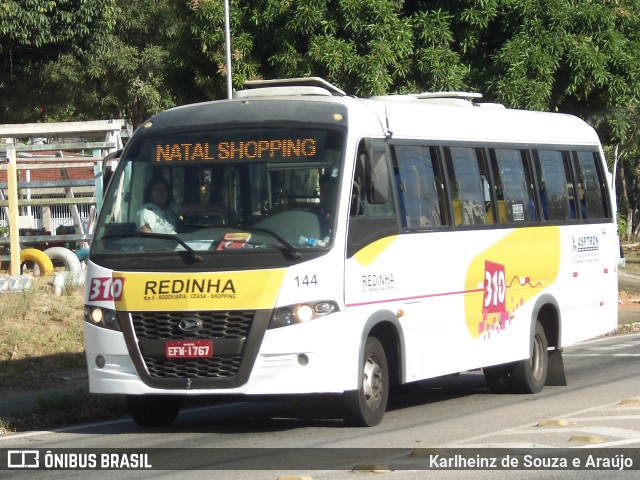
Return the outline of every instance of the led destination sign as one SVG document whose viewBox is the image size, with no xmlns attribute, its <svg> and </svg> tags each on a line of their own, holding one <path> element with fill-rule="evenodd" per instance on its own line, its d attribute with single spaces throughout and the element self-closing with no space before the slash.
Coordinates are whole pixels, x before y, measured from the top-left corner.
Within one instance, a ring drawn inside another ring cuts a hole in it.
<svg viewBox="0 0 640 480">
<path fill-rule="evenodd" d="M 155 162 L 235 160 L 263 160 L 277 158 L 314 158 L 317 154 L 317 138 L 293 138 L 291 139 L 280 139 L 237 141 L 221 141 L 217 143 L 202 142 L 159 144 L 155 144 Z"/>
</svg>

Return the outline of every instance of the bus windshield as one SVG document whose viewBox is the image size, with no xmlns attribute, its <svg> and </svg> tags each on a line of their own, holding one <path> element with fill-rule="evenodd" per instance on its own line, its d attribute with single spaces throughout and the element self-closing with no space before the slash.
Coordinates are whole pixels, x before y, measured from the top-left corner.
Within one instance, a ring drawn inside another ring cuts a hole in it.
<svg viewBox="0 0 640 480">
<path fill-rule="evenodd" d="M 325 248 L 331 245 L 344 145 L 344 134 L 338 130 L 298 128 L 236 129 L 190 132 L 157 136 L 134 136 L 112 178 L 94 237 L 93 253 L 160 252 L 182 251 L 219 253 L 244 249 L 284 249 L 297 254 L 298 249 Z"/>
</svg>

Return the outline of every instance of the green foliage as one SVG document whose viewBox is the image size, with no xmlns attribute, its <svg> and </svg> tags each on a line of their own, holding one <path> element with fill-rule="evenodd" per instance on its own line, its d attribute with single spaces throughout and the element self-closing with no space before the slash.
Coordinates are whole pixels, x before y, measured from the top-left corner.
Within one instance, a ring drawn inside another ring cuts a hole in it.
<svg viewBox="0 0 640 480">
<path fill-rule="evenodd" d="M 363 96 L 396 92 L 435 89 L 459 89 L 465 87 L 464 79 L 469 71 L 451 45 L 454 37 L 449 16 L 445 11 L 413 10 L 404 2 L 389 0 L 276 0 L 244 1 L 240 0 L 231 4 L 233 64 L 233 84 L 238 89 L 247 78 L 280 78 L 313 75 L 323 77 L 351 93 Z M 203 1 L 193 2 L 192 32 L 201 45 L 199 65 L 216 65 L 215 70 L 197 71 L 198 84 L 213 87 L 214 83 L 222 84 L 226 75 L 224 33 L 210 27 L 222 24 L 224 14 L 220 2 Z M 221 89 L 210 88 L 219 98 Z"/>
<path fill-rule="evenodd" d="M 87 41 L 95 31 L 94 29 L 102 25 L 113 25 L 115 15 L 114 0 L 5 0 L 0 7 L 0 37 L 4 55 L 13 48 L 22 49 L 31 49 L 57 45 L 61 47 L 66 44 L 71 48 L 75 47 L 76 42 Z"/>
<path fill-rule="evenodd" d="M 21 2 L 12 1 L 0 8 L 0 51 L 10 59 L 2 65 L 9 81 L 0 84 L 0 103 L 4 108 L 3 115 L 8 121 L 21 122 L 54 120 L 59 121 L 126 117 L 136 125 L 152 114 L 174 105 L 182 99 L 176 95 L 188 74 L 183 62 L 182 38 L 187 24 L 178 17 L 173 0 L 149 2 L 138 0 L 67 0 L 47 1 L 25 0 Z M 22 28 L 12 29 L 14 23 Z"/>
<path fill-rule="evenodd" d="M 11 428 L 9 419 L 3 418 L 5 417 L 0 417 L 0 435 L 3 435 L 8 433 L 12 431 L 12 428 Z"/>
<path fill-rule="evenodd" d="M 628 233 L 629 233 L 628 227 L 625 215 L 623 213 L 619 212 L 617 216 L 617 225 L 618 237 L 621 239 L 627 238 Z"/>
<path fill-rule="evenodd" d="M 587 0 L 464 0 L 458 1 L 338 0 L 230 0 L 233 87 L 237 89 L 248 79 L 320 75 L 352 94 L 365 95 L 432 90 L 470 90 L 483 92 L 486 98 L 514 107 L 575 113 L 594 123 L 606 140 L 621 142 L 634 131 L 635 121 L 627 112 L 640 95 L 640 10 L 638 0 L 595 2 Z M 0 98 L 10 120 L 29 121 L 49 119 L 62 120 L 126 116 L 137 125 L 147 116 L 173 105 L 190 101 L 225 97 L 227 73 L 223 2 L 216 0 L 130 0 L 7 0 L 0 9 L 0 49 L 8 60 L 2 65 L 9 81 L 0 85 Z"/>
<path fill-rule="evenodd" d="M 25 122 L 45 119 L 51 96 L 41 88 L 47 79 L 44 68 L 48 64 L 57 60 L 61 55 L 72 54 L 92 48 L 98 38 L 96 32 L 108 31 L 114 27 L 116 15 L 115 0 L 6 0 L 0 7 L 0 55 L 3 60 L 0 65 L 0 97 L 1 113 L 5 122 Z"/>
<path fill-rule="evenodd" d="M 595 127 L 604 143 L 617 145 L 627 154 L 627 174 L 636 178 L 639 172 L 638 105 L 640 97 L 640 0 L 458 0 L 230 0 L 232 79 L 234 89 L 240 89 L 246 79 L 321 76 L 348 92 L 359 96 L 441 90 L 466 90 L 482 92 L 486 100 L 499 102 L 511 107 L 577 114 Z M 0 106 L 4 122 L 22 122 L 127 117 L 136 127 L 150 115 L 173 105 L 226 97 L 227 68 L 224 23 L 224 1 L 208 0 L 5 0 L 0 7 Z"/>
</svg>

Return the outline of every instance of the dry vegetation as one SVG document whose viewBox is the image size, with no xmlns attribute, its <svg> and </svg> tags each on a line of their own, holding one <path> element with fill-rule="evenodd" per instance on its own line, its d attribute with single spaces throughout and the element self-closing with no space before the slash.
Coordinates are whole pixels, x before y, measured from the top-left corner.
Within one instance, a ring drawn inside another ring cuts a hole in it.
<svg viewBox="0 0 640 480">
<path fill-rule="evenodd" d="M 3 293 L 0 297 L 0 388 L 1 392 L 29 389 L 55 387 L 78 376 L 75 372 L 85 369 L 82 318 L 83 306 L 81 288 L 68 289 L 60 296 L 53 295 L 48 281 L 44 278 L 36 278 L 33 287 L 22 292 L 12 293 Z"/>
<path fill-rule="evenodd" d="M 122 398 L 97 398 L 88 394 L 85 388 L 87 384 L 83 334 L 83 310 L 82 289 L 77 287 L 64 290 L 61 296 L 53 295 L 49 278 L 36 278 L 32 288 L 21 292 L 0 294 L 0 398 L 26 391 L 42 393 L 37 398 L 37 411 L 0 419 L 0 434 L 46 428 L 105 419 L 121 416 L 126 412 Z M 78 390 L 69 389 L 64 393 L 50 393 L 57 387 L 78 387 Z"/>
<path fill-rule="evenodd" d="M 624 270 L 630 273 L 635 273 L 640 274 L 640 244 L 635 244 L 628 247 L 623 248 L 624 255 L 626 263 Z"/>
</svg>

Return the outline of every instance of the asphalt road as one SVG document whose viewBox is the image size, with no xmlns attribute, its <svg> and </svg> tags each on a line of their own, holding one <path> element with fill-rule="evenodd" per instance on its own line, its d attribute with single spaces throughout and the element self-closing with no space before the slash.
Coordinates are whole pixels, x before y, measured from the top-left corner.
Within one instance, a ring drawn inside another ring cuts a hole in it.
<svg viewBox="0 0 640 480">
<path fill-rule="evenodd" d="M 618 287 L 620 291 L 624 291 L 635 294 L 640 294 L 640 275 L 633 273 L 629 273 L 621 270 L 618 275 Z M 618 316 L 618 324 L 620 325 L 640 322 L 640 309 L 631 309 L 633 310 L 620 309 Z"/>
<path fill-rule="evenodd" d="M 564 355 L 569 386 L 547 387 L 538 395 L 496 395 L 488 391 L 479 371 L 427 381 L 393 390 L 389 408 L 383 424 L 373 428 L 349 428 L 336 418 L 334 406 L 327 398 L 306 402 L 235 403 L 182 412 L 174 426 L 162 430 L 140 429 L 128 419 L 51 432 L 37 432 L 0 437 L 0 452 L 7 448 L 36 450 L 91 448 L 90 452 L 109 452 L 122 447 L 133 453 L 164 448 L 150 460 L 157 465 L 177 465 L 181 470 L 120 471 L 24 471 L 12 469 L 1 473 L 3 478 L 118 479 L 122 478 L 257 479 L 352 479 L 369 473 L 352 473 L 353 468 L 378 469 L 375 480 L 477 478 L 638 478 L 638 471 L 568 470 L 557 471 L 532 468 L 512 471 L 472 470 L 426 470 L 428 449 L 464 448 L 487 456 L 497 448 L 523 448 L 531 452 L 548 446 L 570 459 L 588 450 L 596 456 L 615 455 L 622 446 L 637 454 L 640 450 L 640 385 L 637 376 L 640 354 L 640 334 L 604 338 L 567 349 Z M 338 463 L 336 471 L 326 468 L 325 461 Z M 381 449 L 359 451 L 352 448 Z M 634 467 L 640 469 L 640 457 Z"/>
<path fill-rule="evenodd" d="M 623 271 L 621 270 L 618 274 L 618 278 L 619 290 L 623 290 L 629 292 L 640 293 L 640 275 Z"/>
</svg>

